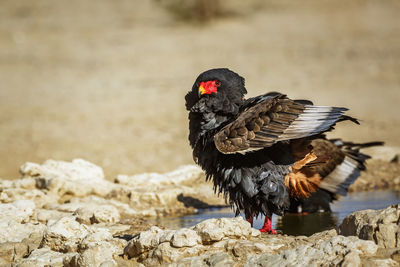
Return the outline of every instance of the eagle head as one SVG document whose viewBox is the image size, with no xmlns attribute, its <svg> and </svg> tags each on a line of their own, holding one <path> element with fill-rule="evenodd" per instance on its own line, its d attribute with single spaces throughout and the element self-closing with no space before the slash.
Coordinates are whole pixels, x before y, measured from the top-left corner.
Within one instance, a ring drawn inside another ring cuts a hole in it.
<svg viewBox="0 0 400 267">
<path fill-rule="evenodd" d="M 185 97 L 187 110 L 193 112 L 210 112 L 226 114 L 237 113 L 241 104 L 243 103 L 244 95 L 248 92 L 246 91 L 244 78 L 232 71 L 226 68 L 217 68 L 215 69 L 211 69 L 204 72 L 199 75 L 194 83 L 191 91 L 189 91 Z"/>
</svg>

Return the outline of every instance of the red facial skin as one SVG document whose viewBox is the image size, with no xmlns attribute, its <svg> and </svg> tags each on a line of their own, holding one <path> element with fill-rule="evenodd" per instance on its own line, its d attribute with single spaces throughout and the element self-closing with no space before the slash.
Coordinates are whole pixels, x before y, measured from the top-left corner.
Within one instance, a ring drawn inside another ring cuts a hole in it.
<svg viewBox="0 0 400 267">
<path fill-rule="evenodd" d="M 202 95 L 205 94 L 210 94 L 215 93 L 217 92 L 217 88 L 220 84 L 220 82 L 216 80 L 212 80 L 214 81 L 201 82 L 199 88 L 200 91 Z"/>
</svg>

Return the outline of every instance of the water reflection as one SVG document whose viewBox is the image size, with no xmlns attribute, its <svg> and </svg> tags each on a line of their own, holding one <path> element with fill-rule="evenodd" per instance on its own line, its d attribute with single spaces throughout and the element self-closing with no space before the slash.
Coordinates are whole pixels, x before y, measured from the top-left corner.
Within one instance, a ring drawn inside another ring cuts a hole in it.
<svg viewBox="0 0 400 267">
<path fill-rule="evenodd" d="M 291 235 L 304 235 L 308 236 L 318 232 L 334 228 L 338 225 L 338 219 L 336 214 L 329 212 L 325 212 L 321 213 L 316 213 L 305 215 L 289 214 L 285 214 L 285 216 L 278 218 L 276 228 L 286 234 Z"/>
<path fill-rule="evenodd" d="M 385 208 L 390 205 L 400 203 L 400 194 L 392 191 L 376 191 L 372 192 L 361 192 L 351 193 L 332 204 L 331 207 L 333 212 L 316 213 L 312 214 L 304 215 L 287 214 L 282 217 L 273 216 L 272 224 L 274 228 L 282 231 L 283 233 L 291 235 L 310 235 L 325 230 L 334 228 L 339 225 L 346 216 L 357 210 L 372 209 L 380 209 Z M 170 229 L 177 229 L 183 227 L 190 227 L 204 220 L 212 218 L 231 217 L 235 216 L 230 208 L 211 208 L 209 209 L 200 209 L 198 214 L 176 217 L 160 218 L 151 222 L 161 225 Z M 264 220 L 264 216 L 260 216 L 254 220 L 254 227 L 258 229 L 261 228 Z"/>
<path fill-rule="evenodd" d="M 346 197 L 342 197 L 339 201 L 335 201 L 331 206 L 332 212 L 317 213 L 305 215 L 287 214 L 277 220 L 276 228 L 282 231 L 283 233 L 293 235 L 304 235 L 308 236 L 321 231 L 334 228 L 340 225 L 344 218 L 355 211 L 369 209 L 381 209 L 393 204 L 398 204 L 400 201 L 400 194 L 397 192 L 379 190 L 381 191 L 365 192 L 361 192 L 349 193 Z"/>
</svg>

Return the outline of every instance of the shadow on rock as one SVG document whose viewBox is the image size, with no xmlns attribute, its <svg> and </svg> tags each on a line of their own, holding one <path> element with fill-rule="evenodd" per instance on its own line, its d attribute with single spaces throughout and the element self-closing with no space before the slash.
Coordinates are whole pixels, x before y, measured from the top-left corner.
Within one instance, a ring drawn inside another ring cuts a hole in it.
<svg viewBox="0 0 400 267">
<path fill-rule="evenodd" d="M 215 208 L 221 208 L 229 206 L 227 205 L 211 205 L 200 200 L 196 198 L 189 196 L 184 196 L 183 194 L 179 194 L 177 197 L 177 200 L 183 203 L 185 207 L 191 207 L 200 209 Z"/>
</svg>

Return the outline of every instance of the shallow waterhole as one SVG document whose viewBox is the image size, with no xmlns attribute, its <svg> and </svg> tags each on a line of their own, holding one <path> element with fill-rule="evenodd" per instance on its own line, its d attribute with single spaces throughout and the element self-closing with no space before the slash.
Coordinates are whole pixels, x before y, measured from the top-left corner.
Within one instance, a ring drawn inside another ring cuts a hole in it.
<svg viewBox="0 0 400 267">
<path fill-rule="evenodd" d="M 400 203 L 400 193 L 386 190 L 378 190 L 380 191 L 362 192 L 356 192 L 350 193 L 345 197 L 340 198 L 340 200 L 334 202 L 331 206 L 332 212 L 324 212 L 305 215 L 287 214 L 281 217 L 274 215 L 272 221 L 274 229 L 281 230 L 284 234 L 293 235 L 304 235 L 308 236 L 321 231 L 334 228 L 340 225 L 345 217 L 355 211 L 369 209 L 380 209 L 388 207 L 390 205 Z M 157 220 L 158 224 L 170 229 L 176 229 L 184 227 L 190 227 L 204 220 L 212 218 L 234 217 L 233 211 L 228 207 L 218 208 L 200 209 L 197 214 L 178 217 L 172 217 L 162 218 Z M 261 228 L 264 221 L 264 216 L 259 216 L 254 222 L 254 228 Z M 240 216 L 244 216 L 242 213 Z"/>
</svg>

